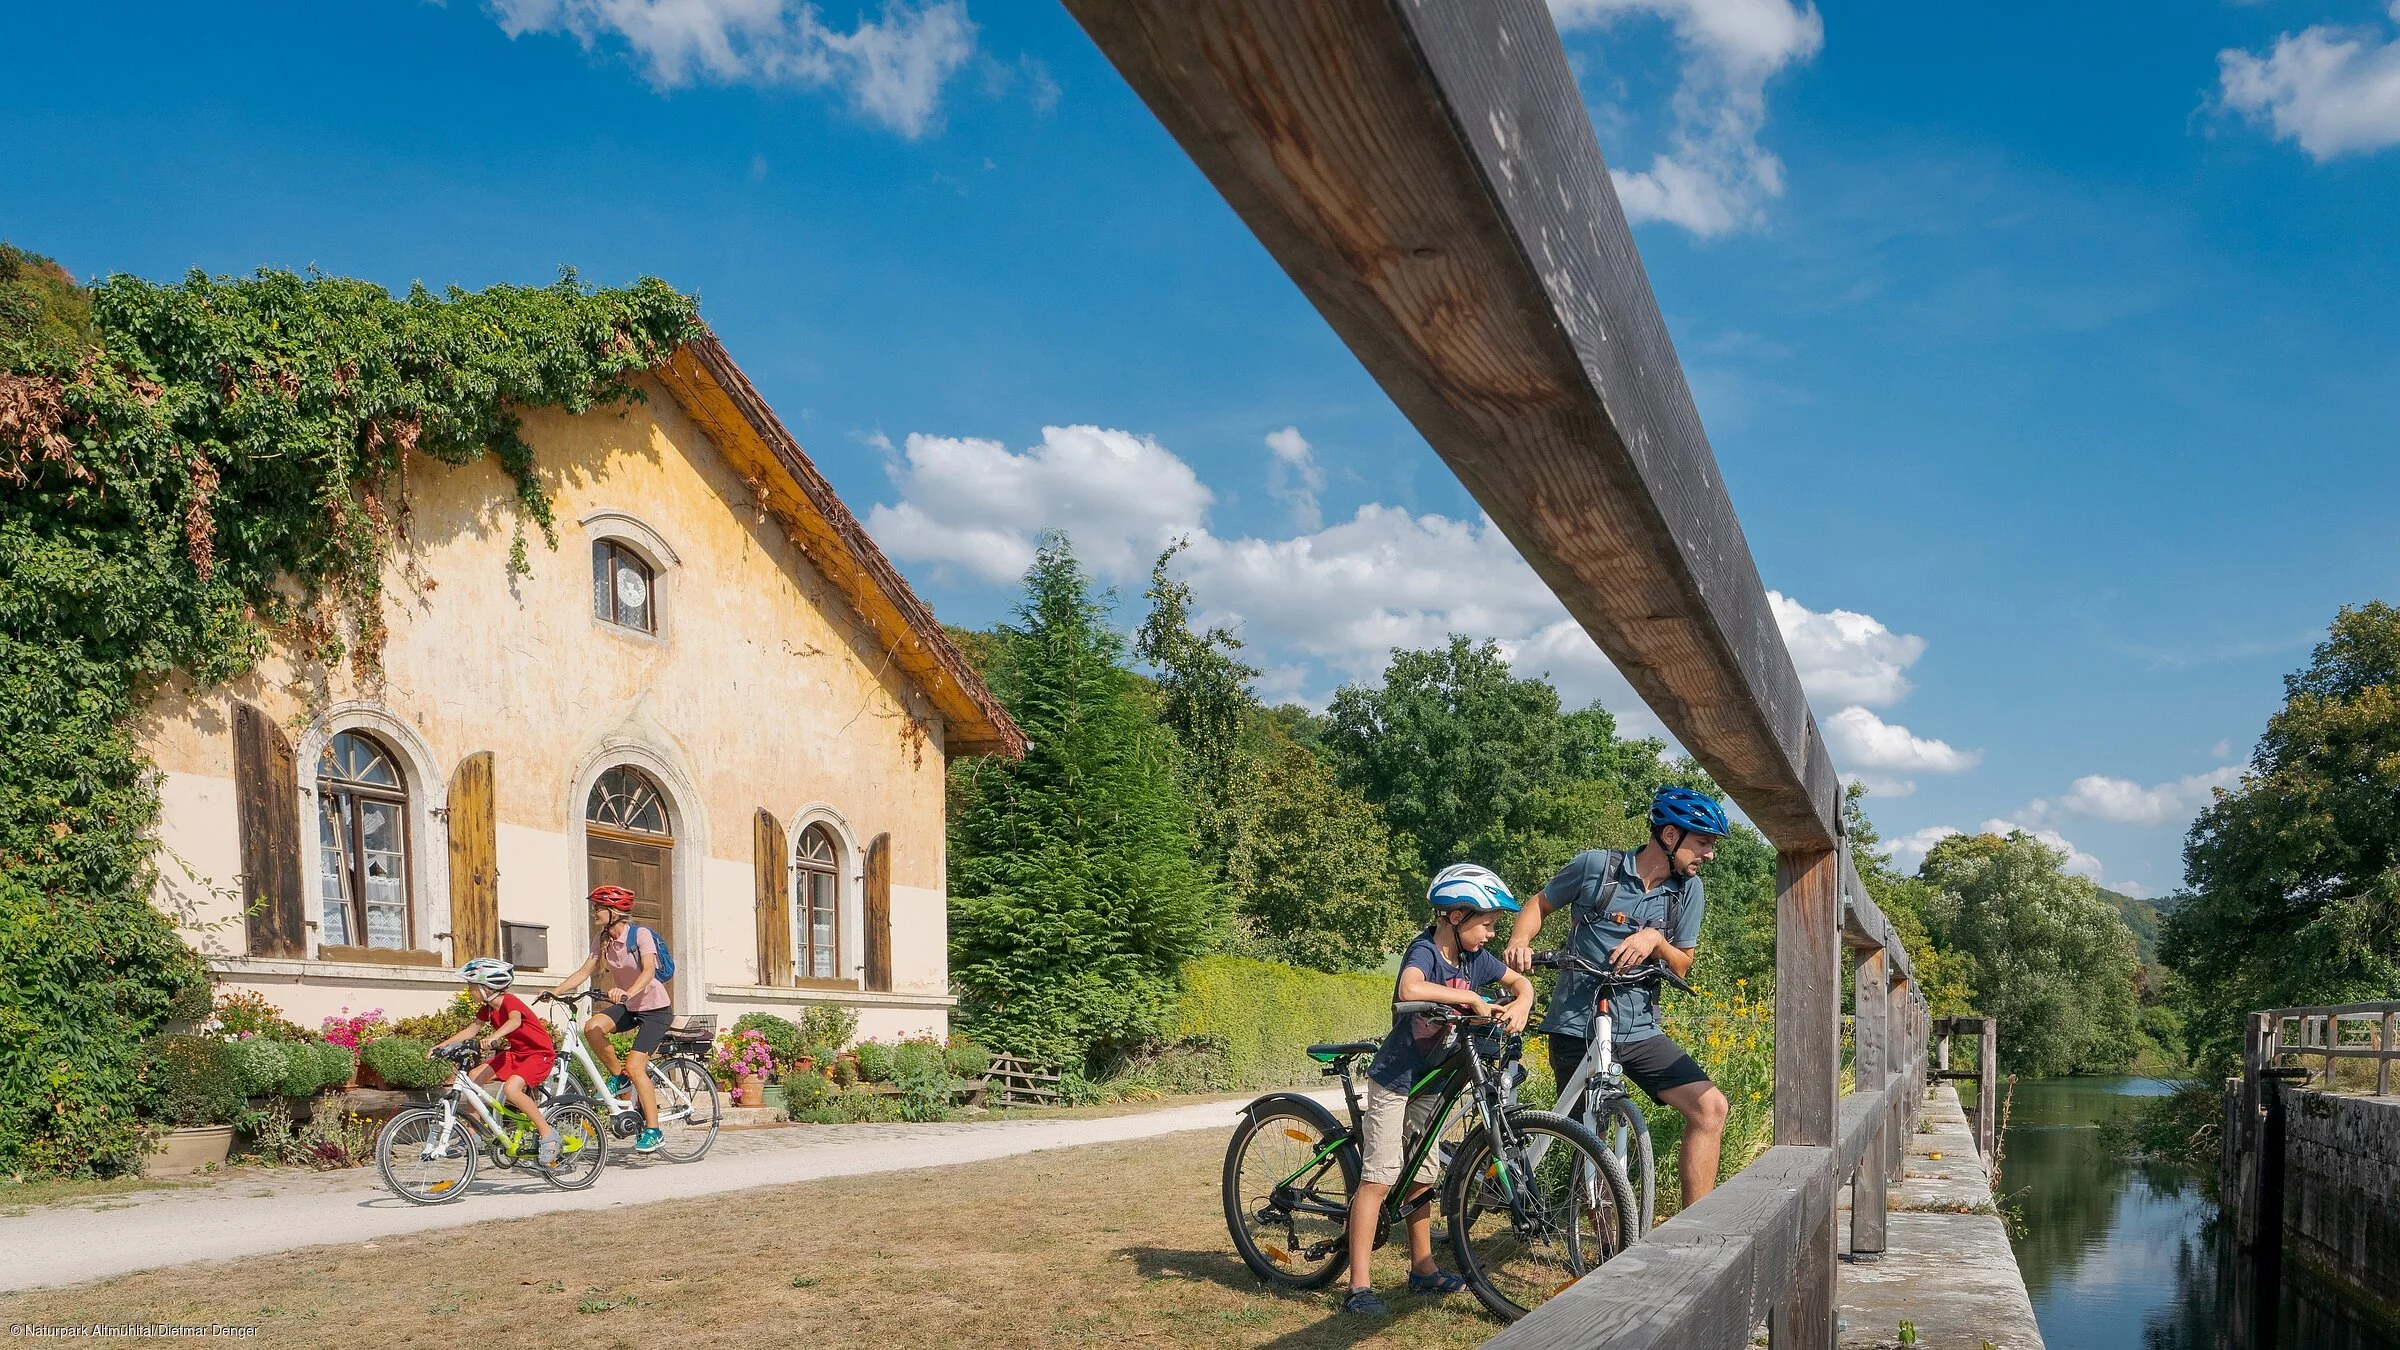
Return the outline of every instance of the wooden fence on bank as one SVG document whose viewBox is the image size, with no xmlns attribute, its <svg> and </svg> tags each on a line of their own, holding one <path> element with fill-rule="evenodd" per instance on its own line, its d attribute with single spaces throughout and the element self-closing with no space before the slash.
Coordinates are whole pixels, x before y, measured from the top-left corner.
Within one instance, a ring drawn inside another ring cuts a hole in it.
<svg viewBox="0 0 2400 1350">
<path fill-rule="evenodd" d="M 1540 0 L 1064 0 L 1091 38 L 1660 719 L 1779 849 L 1775 1147 L 1708 1197 L 1493 1340 L 1494 1346 L 1744 1346 L 1762 1319 L 1779 1347 L 1830 1350 L 1835 1341 L 1836 1191 L 1856 1179 L 1853 1251 L 1882 1250 L 1885 1194 L 1921 1098 L 1929 1022 L 1905 950 L 1858 879 L 1841 834 L 1842 789 L 1769 605 L 1549 14 Z M 1840 1095 L 1843 960 L 1854 967 L 1857 1087 Z M 1836 523 L 1814 528 L 1837 548 Z"/>
</svg>

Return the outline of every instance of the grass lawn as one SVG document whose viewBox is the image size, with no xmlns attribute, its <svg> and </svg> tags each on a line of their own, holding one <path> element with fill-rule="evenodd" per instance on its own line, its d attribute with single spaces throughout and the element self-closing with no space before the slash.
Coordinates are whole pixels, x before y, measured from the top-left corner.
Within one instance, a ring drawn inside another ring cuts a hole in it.
<svg viewBox="0 0 2400 1350">
<path fill-rule="evenodd" d="M 690 1344 L 1028 1347 L 1110 1345 L 1438 1348 L 1477 1345 L 1499 1329 L 1467 1295 L 1431 1305 L 1399 1291 L 1406 1264 L 1393 1246 L 1378 1253 L 1378 1284 L 1397 1315 L 1378 1325 L 1339 1315 L 1330 1294 L 1280 1295 L 1264 1290 L 1231 1252 L 1218 1199 L 1224 1134 L 1203 1131 L 959 1166 L 827 1181 L 597 1213 L 545 1215 L 416 1236 L 132 1275 L 72 1289 L 0 1297 L 0 1320 L 10 1323 L 197 1322 L 260 1326 L 259 1341 L 277 1345 L 441 1343 L 573 1343 L 607 1350 Z M 590 1263 L 556 1256 L 588 1246 L 604 1254 Z"/>
</svg>

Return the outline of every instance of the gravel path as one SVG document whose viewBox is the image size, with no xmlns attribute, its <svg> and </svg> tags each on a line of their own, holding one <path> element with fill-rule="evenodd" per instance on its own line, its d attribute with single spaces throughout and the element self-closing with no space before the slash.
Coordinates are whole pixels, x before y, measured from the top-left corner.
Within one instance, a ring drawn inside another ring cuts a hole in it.
<svg viewBox="0 0 2400 1350">
<path fill-rule="evenodd" d="M 586 1192 L 559 1192 L 531 1177 L 484 1171 L 464 1199 L 434 1207 L 411 1206 L 384 1189 L 373 1168 L 331 1173 L 239 1172 L 207 1186 L 116 1195 L 0 1215 L 0 1291 L 51 1287 L 188 1262 L 237 1258 L 331 1243 L 354 1242 L 561 1210 L 596 1210 L 843 1176 L 976 1162 L 1038 1151 L 1152 1137 L 1189 1130 L 1229 1130 L 1243 1102 L 1228 1100 L 1102 1118 L 976 1123 L 819 1126 L 726 1130 L 701 1163 L 684 1165 L 627 1156 Z M 1323 1098 L 1338 1113 L 1338 1093 Z"/>
</svg>

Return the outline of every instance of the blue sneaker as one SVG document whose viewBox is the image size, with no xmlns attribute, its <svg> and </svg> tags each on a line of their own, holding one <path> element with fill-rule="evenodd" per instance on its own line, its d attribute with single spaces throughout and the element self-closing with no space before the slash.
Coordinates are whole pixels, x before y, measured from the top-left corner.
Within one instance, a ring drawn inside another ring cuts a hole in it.
<svg viewBox="0 0 2400 1350">
<path fill-rule="evenodd" d="M 609 1077 L 606 1084 L 606 1091 L 613 1096 L 630 1093 L 631 1083 L 629 1076 L 622 1074 L 617 1074 Z"/>
<path fill-rule="evenodd" d="M 637 1137 L 635 1146 L 638 1153 L 648 1154 L 655 1151 L 663 1144 L 663 1132 L 654 1126 L 643 1129 Z"/>
</svg>

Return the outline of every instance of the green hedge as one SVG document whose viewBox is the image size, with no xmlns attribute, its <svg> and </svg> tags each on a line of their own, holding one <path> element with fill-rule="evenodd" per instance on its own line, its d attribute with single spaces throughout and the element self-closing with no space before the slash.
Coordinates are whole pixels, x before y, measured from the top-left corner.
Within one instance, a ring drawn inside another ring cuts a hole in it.
<svg viewBox="0 0 2400 1350">
<path fill-rule="evenodd" d="M 233 1058 L 231 1044 L 211 1037 L 171 1035 L 158 1038 L 152 1048 L 151 1077 L 158 1089 L 156 1104 L 161 1123 L 174 1127 L 193 1127 L 232 1124 L 247 1107 L 240 1076 Z"/>
<path fill-rule="evenodd" d="M 1337 975 L 1222 954 L 1188 962 L 1183 970 L 1184 991 L 1175 1012 L 1174 1033 L 1179 1040 L 1201 1040 L 1221 1049 L 1236 1087 L 1249 1088 L 1302 1082 L 1311 1076 L 1314 1066 L 1305 1056 L 1305 1046 L 1317 1042 L 1380 1039 L 1390 1028 L 1393 981 L 1387 976 Z"/>
</svg>

